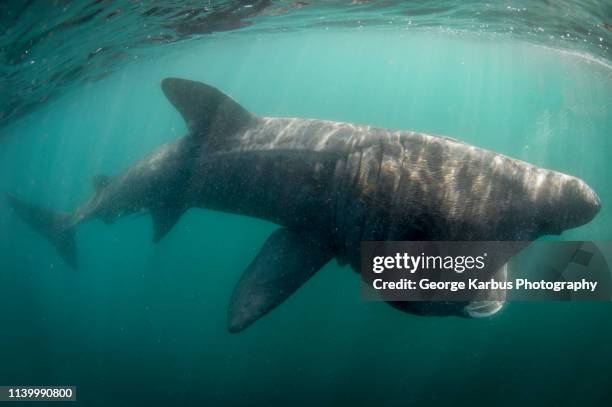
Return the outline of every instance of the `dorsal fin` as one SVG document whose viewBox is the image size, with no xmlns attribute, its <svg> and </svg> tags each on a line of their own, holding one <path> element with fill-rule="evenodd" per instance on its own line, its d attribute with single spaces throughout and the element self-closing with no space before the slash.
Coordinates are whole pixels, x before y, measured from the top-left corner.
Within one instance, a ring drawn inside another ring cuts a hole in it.
<svg viewBox="0 0 612 407">
<path fill-rule="evenodd" d="M 183 117 L 192 136 L 197 137 L 205 137 L 211 134 L 218 135 L 231 134 L 246 125 L 256 117 L 246 110 L 231 98 L 212 86 L 199 82 L 175 78 L 167 78 L 162 81 L 162 89 L 166 96 Z"/>
<path fill-rule="evenodd" d="M 96 193 L 98 193 L 103 189 L 109 184 L 111 179 L 110 177 L 106 175 L 98 174 L 93 177 L 93 185 Z"/>
</svg>

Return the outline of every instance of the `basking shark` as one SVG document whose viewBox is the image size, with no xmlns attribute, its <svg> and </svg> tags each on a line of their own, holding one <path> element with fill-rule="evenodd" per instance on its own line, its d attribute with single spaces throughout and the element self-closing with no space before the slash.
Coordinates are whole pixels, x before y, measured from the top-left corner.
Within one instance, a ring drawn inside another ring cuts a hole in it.
<svg viewBox="0 0 612 407">
<path fill-rule="evenodd" d="M 360 242 L 382 240 L 530 241 L 585 224 L 595 217 L 601 205 L 596 193 L 583 181 L 575 177 L 548 170 L 449 138 L 408 131 L 394 131 L 368 126 L 313 119 L 258 117 L 212 86 L 189 80 L 168 77 L 161 82 L 163 92 L 186 121 L 188 134 L 163 146 L 117 175 L 94 177 L 95 193 L 72 213 L 57 213 L 35 206 L 9 194 L 8 201 L 19 216 L 54 245 L 67 264 L 77 268 L 75 228 L 84 221 L 99 219 L 109 224 L 129 214 L 148 210 L 153 220 L 153 241 L 158 243 L 190 208 L 204 208 L 265 219 L 281 226 L 268 239 L 236 285 L 230 302 L 228 323 L 230 332 L 241 331 L 283 302 L 332 258 L 359 271 Z M 420 303 L 392 303 L 396 308 L 416 314 L 453 315 L 490 315 L 501 306 L 494 301 L 476 304 L 444 304 L 438 307 Z"/>
</svg>

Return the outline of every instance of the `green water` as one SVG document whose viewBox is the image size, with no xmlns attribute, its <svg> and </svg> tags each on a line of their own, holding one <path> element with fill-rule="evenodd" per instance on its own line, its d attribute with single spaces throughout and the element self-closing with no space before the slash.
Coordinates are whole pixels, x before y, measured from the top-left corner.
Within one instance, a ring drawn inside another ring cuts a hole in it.
<svg viewBox="0 0 612 407">
<path fill-rule="evenodd" d="M 192 209 L 161 243 L 154 246 L 149 216 L 122 220 L 111 226 L 97 221 L 82 225 L 77 233 L 81 270 L 70 270 L 45 240 L 33 232 L 1 201 L 0 205 L 0 384 L 43 384 L 76 385 L 80 405 L 237 405 L 325 405 L 329 404 L 388 405 L 486 403 L 492 405 L 602 405 L 611 403 L 612 351 L 612 307 L 607 303 L 513 303 L 492 319 L 426 318 L 402 314 L 383 303 L 362 301 L 358 276 L 351 269 L 330 263 L 284 304 L 244 332 L 233 336 L 226 331 L 226 311 L 233 286 L 275 226 L 256 219 Z M 366 29 L 362 30 L 218 37 L 169 49 L 153 61 L 136 62 L 94 85 L 82 86 L 3 129 L 0 145 L 0 192 L 7 191 L 57 210 L 71 210 L 91 194 L 94 174 L 115 174 L 158 146 L 187 132 L 181 118 L 165 99 L 158 84 L 164 77 L 175 76 L 207 82 L 226 92 L 257 115 L 311 117 L 449 135 L 469 143 L 582 178 L 599 194 L 604 208 L 592 223 L 564 233 L 562 239 L 610 240 L 612 215 L 612 69 L 605 64 L 580 56 L 492 36 Z"/>
</svg>

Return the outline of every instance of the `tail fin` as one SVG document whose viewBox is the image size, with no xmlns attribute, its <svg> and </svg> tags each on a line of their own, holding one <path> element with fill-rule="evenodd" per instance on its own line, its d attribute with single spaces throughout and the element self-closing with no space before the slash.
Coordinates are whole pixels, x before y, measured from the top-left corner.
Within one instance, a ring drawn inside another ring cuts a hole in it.
<svg viewBox="0 0 612 407">
<path fill-rule="evenodd" d="M 74 228 L 70 223 L 71 214 L 63 213 L 58 213 L 42 208 L 36 206 L 21 200 L 7 193 L 7 199 L 9 203 L 21 219 L 27 223 L 31 228 L 42 235 L 54 245 L 65 262 L 74 269 L 78 268 L 77 255 Z"/>
</svg>

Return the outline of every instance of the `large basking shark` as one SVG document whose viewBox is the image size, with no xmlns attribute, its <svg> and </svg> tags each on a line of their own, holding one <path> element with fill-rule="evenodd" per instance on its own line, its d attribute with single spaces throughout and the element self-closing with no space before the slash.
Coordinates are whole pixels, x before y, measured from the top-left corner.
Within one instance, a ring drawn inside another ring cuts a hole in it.
<svg viewBox="0 0 612 407">
<path fill-rule="evenodd" d="M 579 178 L 548 170 L 449 138 L 406 131 L 395 131 L 367 126 L 312 119 L 258 117 L 212 86 L 188 80 L 168 78 L 162 81 L 163 92 L 187 122 L 188 135 L 162 146 L 115 177 L 99 176 L 94 177 L 95 194 L 72 213 L 57 213 L 31 205 L 9 194 L 8 200 L 19 216 L 54 245 L 65 262 L 77 268 L 75 227 L 86 221 L 98 218 L 109 224 L 126 215 L 147 210 L 152 217 L 154 229 L 153 242 L 159 242 L 191 207 L 204 208 L 261 218 L 281 226 L 270 236 L 235 287 L 229 309 L 229 331 L 236 332 L 243 330 L 285 300 L 333 258 L 359 271 L 360 241 L 386 240 L 531 241 L 547 234 L 555 234 L 588 223 L 600 211 L 600 202 L 594 191 Z M 416 314 L 487 316 L 499 309 L 500 303 L 491 301 L 484 304 L 460 303 L 435 307 L 425 303 L 391 303 L 397 308 Z"/>
</svg>

